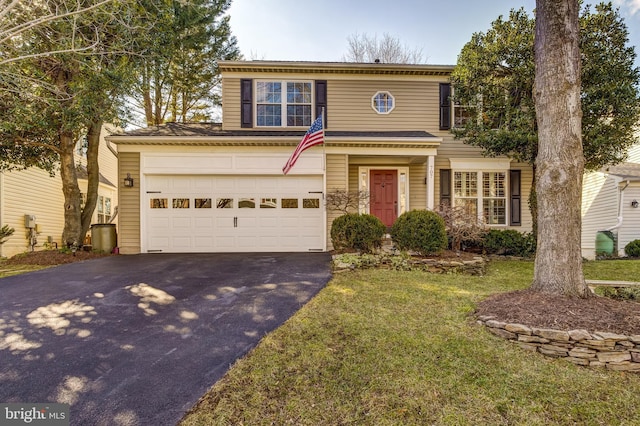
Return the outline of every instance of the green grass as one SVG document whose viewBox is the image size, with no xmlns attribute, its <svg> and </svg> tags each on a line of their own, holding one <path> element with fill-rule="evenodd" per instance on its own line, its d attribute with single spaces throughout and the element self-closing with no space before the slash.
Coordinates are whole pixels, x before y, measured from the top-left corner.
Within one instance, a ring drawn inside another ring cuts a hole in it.
<svg viewBox="0 0 640 426">
<path fill-rule="evenodd" d="M 445 425 L 512 424 L 541 425 L 555 424 L 564 425 L 636 424 L 640 416 L 640 375 L 587 369 L 529 352 L 490 334 L 470 319 L 476 302 L 490 294 L 528 287 L 533 276 L 533 263 L 510 261 L 491 263 L 487 276 L 435 275 L 416 271 L 404 272 L 369 270 L 337 275 L 322 292 L 281 327 L 264 338 L 257 348 L 234 365 L 183 421 L 182 425 L 400 425 L 441 424 Z M 585 272 L 589 278 L 630 279 L 640 269 L 640 262 L 611 261 L 586 263 Z"/>
<path fill-rule="evenodd" d="M 47 268 L 50 266 L 30 265 L 8 265 L 0 259 L 0 278 L 11 276 Z"/>
</svg>

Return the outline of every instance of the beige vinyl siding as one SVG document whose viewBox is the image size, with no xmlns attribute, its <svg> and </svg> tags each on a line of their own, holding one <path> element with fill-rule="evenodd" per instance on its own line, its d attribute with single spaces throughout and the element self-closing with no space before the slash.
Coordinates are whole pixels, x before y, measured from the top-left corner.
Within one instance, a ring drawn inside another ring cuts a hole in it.
<svg viewBox="0 0 640 426">
<path fill-rule="evenodd" d="M 382 79 L 373 80 L 341 79 L 327 80 L 327 130 L 383 131 L 404 130 L 423 130 L 433 133 L 439 130 L 439 82 L 445 82 L 446 78 L 423 80 L 405 79 L 395 81 Z M 225 77 L 223 81 L 222 97 L 223 113 L 223 129 L 228 130 L 240 130 L 240 78 Z M 379 91 L 389 92 L 394 96 L 395 108 L 388 114 L 378 114 L 372 107 L 372 97 Z M 271 76 L 267 75 L 254 78 L 293 80 L 301 79 L 307 81 L 317 77 L 323 79 L 327 76 Z"/>
<path fill-rule="evenodd" d="M 461 158 L 483 158 L 483 152 L 481 148 L 475 147 L 465 143 L 461 140 L 456 140 L 450 132 L 434 132 L 434 136 L 442 137 L 443 141 L 438 148 L 438 159 Z"/>
<path fill-rule="evenodd" d="M 426 196 L 427 185 L 425 184 L 426 172 L 426 164 L 411 164 L 409 170 L 409 210 L 426 209 L 427 205 Z"/>
<path fill-rule="evenodd" d="M 120 186 L 118 194 L 118 198 L 119 214 L 120 218 L 119 223 L 118 246 L 121 254 L 135 254 L 140 253 L 141 249 L 140 232 L 140 219 L 141 215 L 140 206 L 140 192 L 141 188 L 140 181 L 140 153 L 126 152 L 121 152 L 119 155 L 119 174 L 117 182 L 123 182 L 129 172 L 134 180 L 134 188 L 124 188 Z"/>
<path fill-rule="evenodd" d="M 326 186 L 327 194 L 334 190 L 349 190 L 347 179 L 348 175 L 348 155 L 332 155 L 330 154 L 326 156 Z M 327 210 L 327 250 L 333 250 L 330 233 L 333 220 L 341 215 L 341 212 Z"/>
<path fill-rule="evenodd" d="M 107 128 L 103 127 L 101 134 L 99 149 L 99 167 L 100 173 L 114 185 L 118 187 L 118 158 L 108 149 L 107 142 L 103 139 L 110 134 Z M 116 150 L 117 150 L 116 144 L 111 146 Z"/>
<path fill-rule="evenodd" d="M 60 246 L 62 233 L 64 227 L 63 210 L 64 200 L 60 176 L 51 177 L 48 172 L 35 168 L 31 168 L 26 170 L 3 172 L 0 200 L 2 204 L 2 216 L 0 226 L 7 225 L 15 229 L 14 233 L 0 248 L 0 256 L 9 257 L 29 250 L 27 235 L 27 230 L 24 225 L 24 214 L 31 214 L 36 216 L 36 222 L 41 230 L 37 238 L 38 242 L 35 250 L 42 250 L 49 236 Z"/>
<path fill-rule="evenodd" d="M 328 130 L 355 130 L 382 131 L 405 130 L 421 130 L 432 131 L 439 128 L 438 108 L 439 84 L 434 81 L 420 82 L 408 80 L 398 81 L 375 80 L 371 81 L 337 80 L 332 80 L 327 83 L 328 115 Z M 389 114 L 378 114 L 372 107 L 372 97 L 379 91 L 389 92 L 394 98 L 395 107 Z"/>
<path fill-rule="evenodd" d="M 222 83 L 222 122 L 224 130 L 237 130 L 241 128 L 241 113 L 240 90 L 240 78 L 223 78 Z"/>
</svg>

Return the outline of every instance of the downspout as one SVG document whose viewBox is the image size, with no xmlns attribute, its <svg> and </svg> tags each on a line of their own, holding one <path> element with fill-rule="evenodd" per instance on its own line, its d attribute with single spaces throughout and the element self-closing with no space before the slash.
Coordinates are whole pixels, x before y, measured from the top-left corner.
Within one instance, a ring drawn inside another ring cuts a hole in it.
<svg viewBox="0 0 640 426">
<path fill-rule="evenodd" d="M 110 142 L 106 137 L 105 139 L 106 145 L 107 147 L 113 155 L 117 158 L 118 158 L 118 154 L 117 152 L 112 146 Z"/>
<path fill-rule="evenodd" d="M 616 230 L 622 226 L 623 220 L 623 213 L 624 193 L 625 189 L 629 186 L 629 182 L 628 179 L 625 183 L 624 187 L 623 187 L 619 190 L 620 196 L 618 210 L 618 214 L 617 221 L 616 225 L 606 229 L 605 231 L 611 231 Z"/>
</svg>

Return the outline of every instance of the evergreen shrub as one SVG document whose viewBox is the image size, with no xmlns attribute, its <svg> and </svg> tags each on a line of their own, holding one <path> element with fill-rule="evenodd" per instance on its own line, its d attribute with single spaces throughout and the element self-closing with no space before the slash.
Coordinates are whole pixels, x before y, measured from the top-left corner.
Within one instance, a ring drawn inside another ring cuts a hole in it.
<svg viewBox="0 0 640 426">
<path fill-rule="evenodd" d="M 391 237 L 400 250 L 411 250 L 423 255 L 438 253 L 446 248 L 448 244 L 447 236 L 445 228 L 445 223 L 442 217 L 433 211 L 423 210 L 413 210 L 403 214 L 396 220 L 391 229 Z"/>
<path fill-rule="evenodd" d="M 334 249 L 339 250 L 356 250 L 370 253 L 381 246 L 383 237 L 386 231 L 386 228 L 382 221 L 373 215 L 349 213 L 336 218 L 333 222 L 331 228 L 331 238 Z"/>
</svg>

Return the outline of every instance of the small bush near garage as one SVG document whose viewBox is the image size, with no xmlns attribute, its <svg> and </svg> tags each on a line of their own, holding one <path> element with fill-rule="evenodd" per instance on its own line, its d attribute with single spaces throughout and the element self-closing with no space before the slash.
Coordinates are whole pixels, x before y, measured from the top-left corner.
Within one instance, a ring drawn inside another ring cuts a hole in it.
<svg viewBox="0 0 640 426">
<path fill-rule="evenodd" d="M 393 225 L 391 229 L 391 236 L 398 248 L 402 250 L 409 250 L 414 251 L 422 255 L 434 254 L 443 250 L 447 247 L 448 243 L 445 227 L 445 223 L 442 217 L 433 211 L 423 210 L 414 210 L 405 213 L 400 216 Z"/>
<path fill-rule="evenodd" d="M 525 257 L 529 257 L 534 255 L 536 250 L 536 237 L 531 233 L 521 233 L 515 230 L 501 230 L 493 229 L 486 233 L 483 242 L 484 249 L 488 254 L 507 255 Z"/>
<path fill-rule="evenodd" d="M 630 242 L 626 245 L 624 250 L 625 250 L 626 255 L 630 257 L 640 257 L 640 239 L 637 239 Z"/>
<path fill-rule="evenodd" d="M 366 252 L 371 252 L 375 249 L 381 246 L 383 237 L 386 231 L 386 227 L 377 217 L 367 214 L 359 214 L 351 213 L 338 217 L 333 221 L 331 229 L 331 238 L 334 249 L 339 250 L 356 250 Z"/>
</svg>

